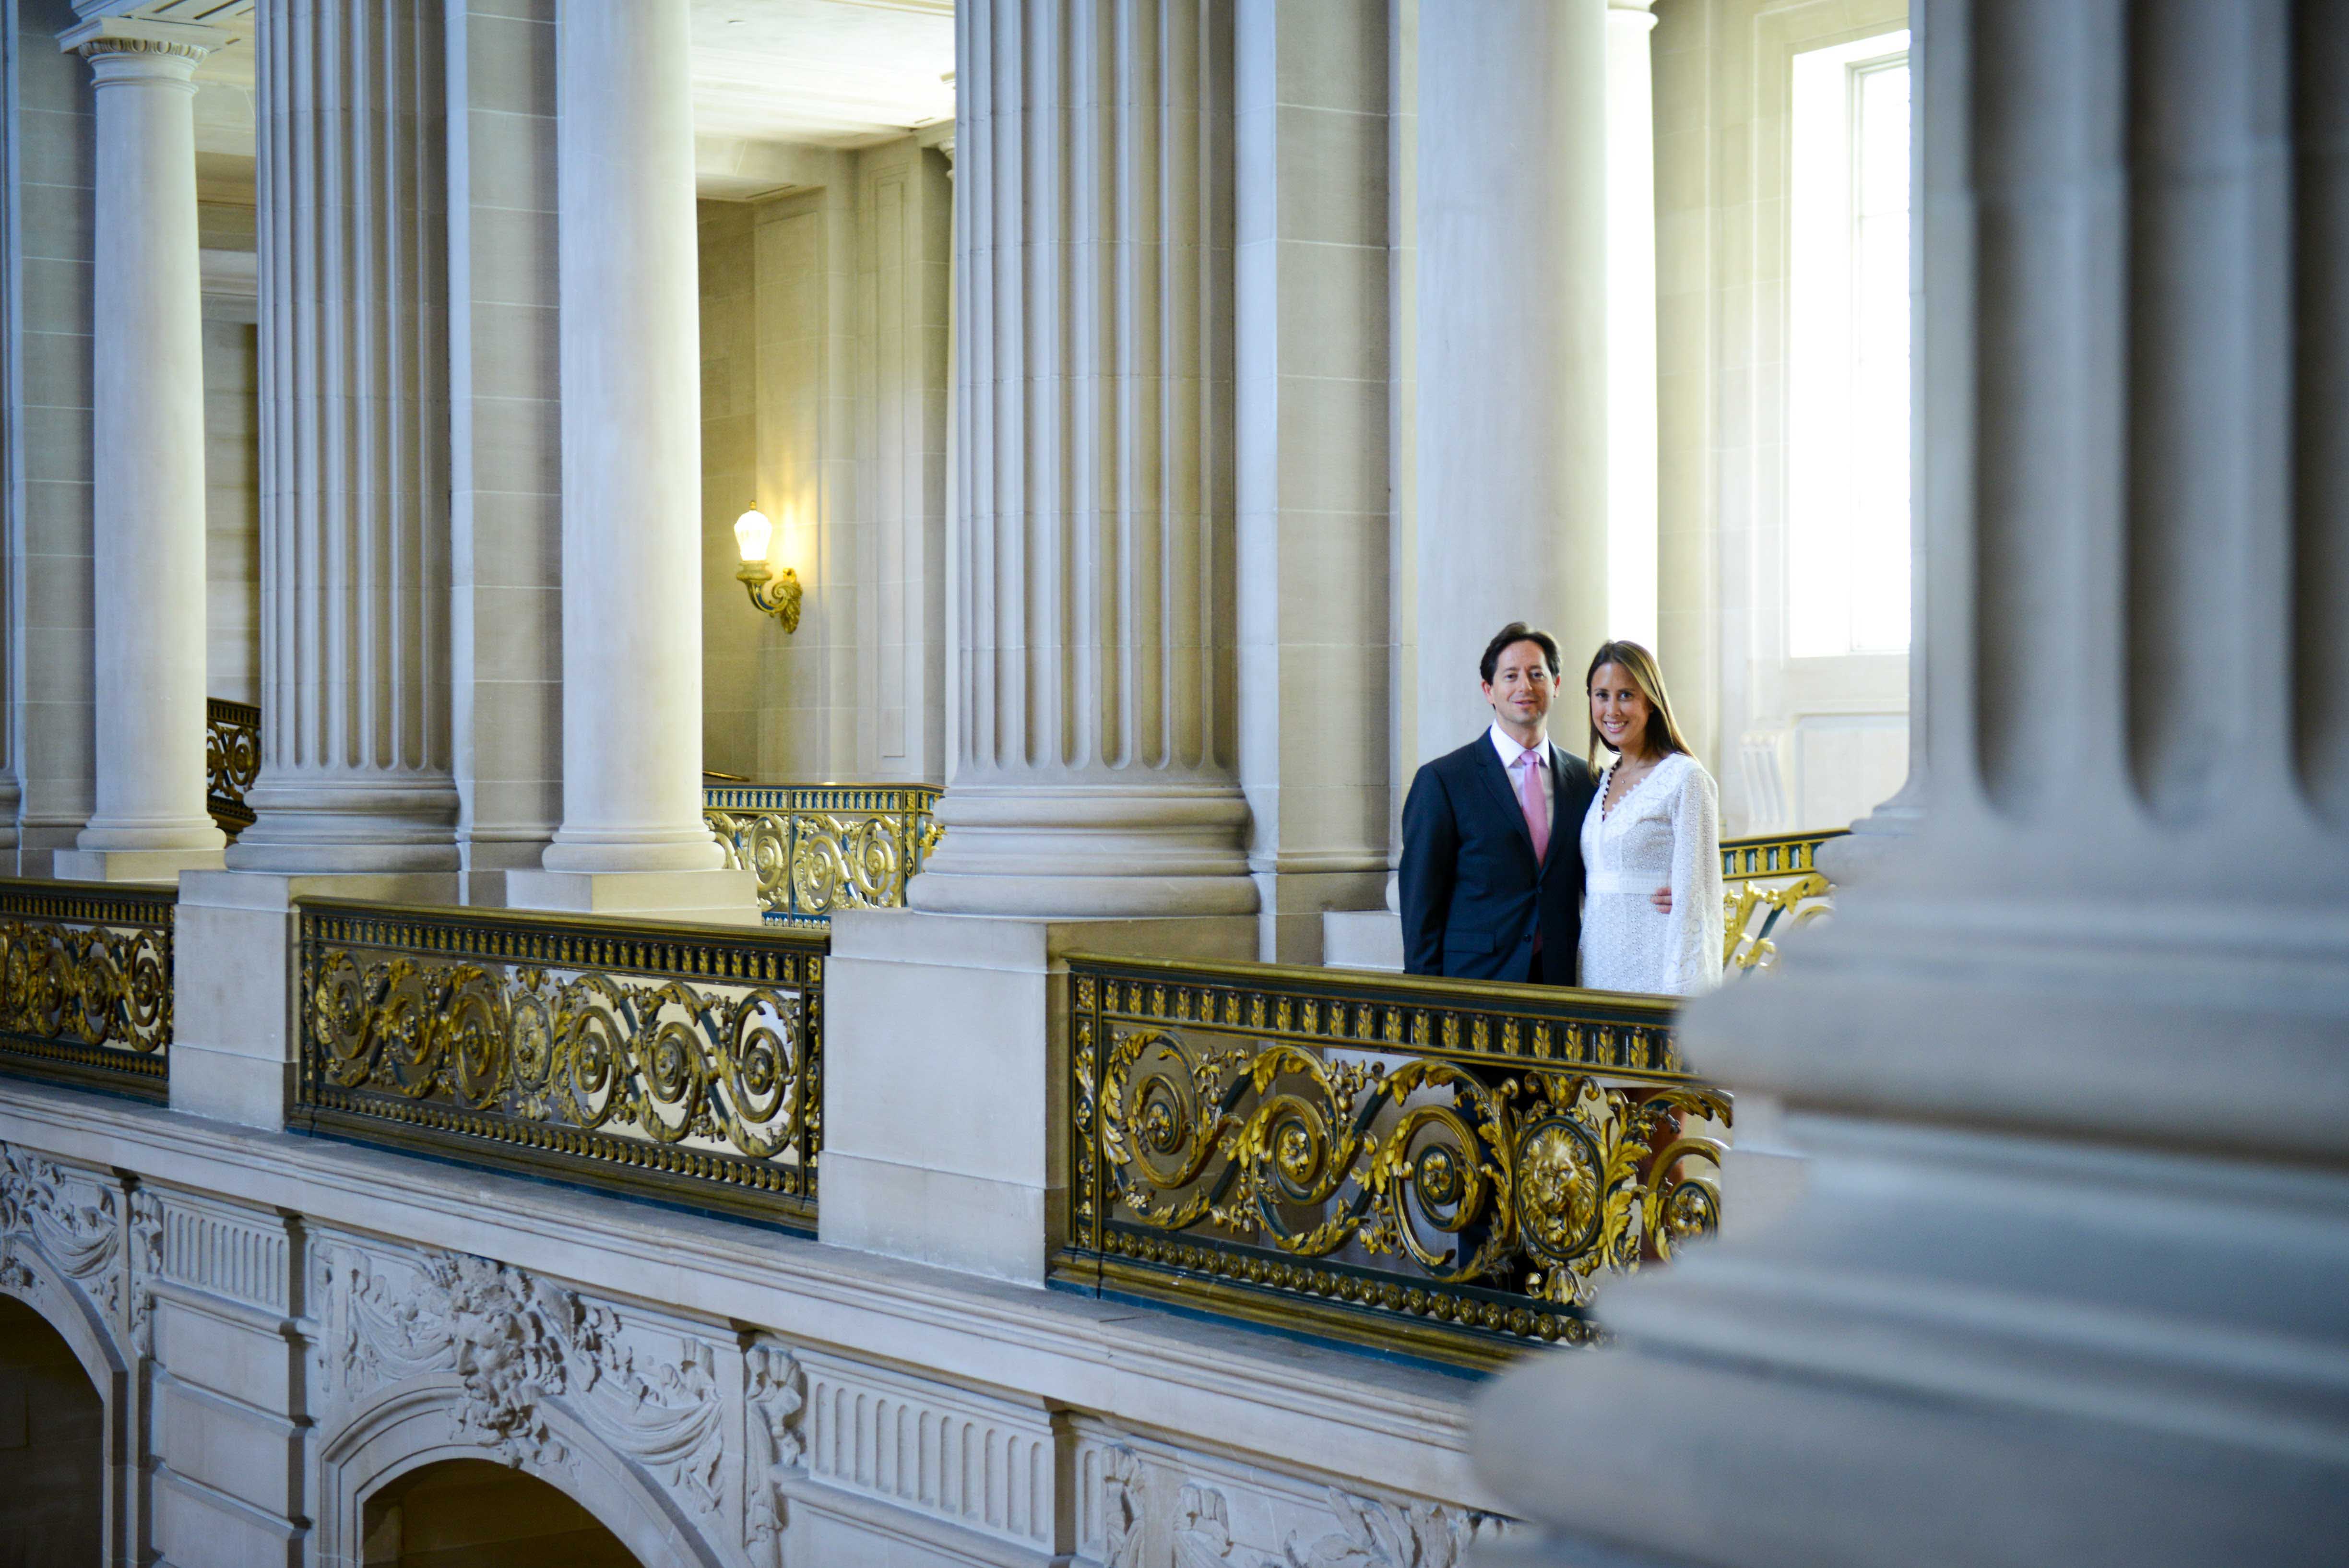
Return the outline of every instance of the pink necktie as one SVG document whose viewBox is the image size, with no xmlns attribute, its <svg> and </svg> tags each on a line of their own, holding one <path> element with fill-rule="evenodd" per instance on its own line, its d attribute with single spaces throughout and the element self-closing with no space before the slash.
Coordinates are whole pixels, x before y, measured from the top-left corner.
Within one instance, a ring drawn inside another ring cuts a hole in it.
<svg viewBox="0 0 2349 1568">
<path fill-rule="evenodd" d="M 1536 853 L 1537 864 L 1545 860 L 1550 835 L 1549 811 L 1541 787 L 1539 754 L 1529 751 L 1521 754 L 1516 764 L 1519 770 L 1518 794 Z"/>
</svg>

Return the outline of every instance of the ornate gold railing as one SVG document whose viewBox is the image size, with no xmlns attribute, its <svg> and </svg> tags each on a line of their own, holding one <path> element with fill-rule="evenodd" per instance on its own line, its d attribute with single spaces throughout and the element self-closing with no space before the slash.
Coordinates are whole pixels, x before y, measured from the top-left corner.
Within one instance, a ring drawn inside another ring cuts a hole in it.
<svg viewBox="0 0 2349 1568">
<path fill-rule="evenodd" d="M 261 754 L 261 710 L 255 705 L 214 698 L 207 700 L 206 751 L 208 808 L 214 820 L 232 838 L 254 821 L 254 814 L 245 804 L 245 793 L 258 777 Z"/>
<path fill-rule="evenodd" d="M 1725 840 L 1721 844 L 1725 910 L 1724 972 L 1728 976 L 1771 968 L 1776 961 L 1776 935 L 1832 913 L 1834 885 L 1814 867 L 1817 846 L 1848 832 L 1846 828 L 1790 835 L 1764 836 Z"/>
<path fill-rule="evenodd" d="M 769 920 L 787 924 L 822 924 L 837 909 L 904 906 L 907 884 L 941 834 L 932 814 L 940 793 L 935 786 L 917 784 L 709 784 L 704 790 L 704 816 L 726 850 L 728 867 L 755 871 L 761 904 Z"/>
<path fill-rule="evenodd" d="M 1668 999 L 1265 965 L 1071 958 L 1068 1050 L 1071 1164 L 1067 1236 L 1051 1268 L 1062 1286 L 1162 1300 L 1468 1364 L 1488 1364 L 1528 1345 L 1588 1342 L 1595 1331 L 1585 1312 L 1600 1274 L 1632 1271 L 1716 1226 L 1730 1097 L 1681 1070 Z"/>
<path fill-rule="evenodd" d="M 55 881 L 0 879 L 0 1067 L 21 1074 L 160 1099 L 167 1095 L 168 1052 L 172 1034 L 175 891 Z"/>
<path fill-rule="evenodd" d="M 305 900 L 300 907 L 300 1045 L 295 1122 L 307 1129 L 812 1230 L 821 1135 L 823 937 L 811 932 L 667 926 L 593 918 Z"/>
</svg>

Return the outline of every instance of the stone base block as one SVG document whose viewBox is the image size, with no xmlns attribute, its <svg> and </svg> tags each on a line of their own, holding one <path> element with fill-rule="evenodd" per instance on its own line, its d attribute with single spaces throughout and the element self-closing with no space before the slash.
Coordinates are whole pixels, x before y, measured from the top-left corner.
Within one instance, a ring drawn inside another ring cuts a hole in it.
<svg viewBox="0 0 2349 1568">
<path fill-rule="evenodd" d="M 755 873 L 746 870 L 583 872 L 514 869 L 505 872 L 505 891 L 509 908 L 713 924 L 754 925 L 761 922 Z"/>
<path fill-rule="evenodd" d="M 1402 972 L 1404 967 L 1404 952 L 1400 915 L 1389 909 L 1361 911 L 1330 911 L 1322 914 L 1323 963 L 1329 967 Z"/>
<path fill-rule="evenodd" d="M 354 898 L 389 903 L 450 903 L 455 898 L 457 878 L 451 872 L 304 877 L 218 870 L 192 872 L 182 877 L 176 922 L 174 977 L 174 1039 L 171 1054 L 170 1103 L 175 1110 L 268 1128 L 282 1128 L 298 1043 L 293 1013 L 296 971 L 295 901 L 304 897 Z"/>
<path fill-rule="evenodd" d="M 218 871 L 223 867 L 223 850 L 215 848 L 175 850 L 103 850 L 61 849 L 51 852 L 51 876 L 58 879 L 94 882 L 140 882 L 168 884 L 176 882 L 182 871 Z"/>
<path fill-rule="evenodd" d="M 835 915 L 826 981 L 825 1135 L 819 1235 L 828 1243 L 1039 1285 L 1056 1239 L 1048 1229 L 1068 1179 L 1064 1055 L 1067 955 L 1077 952 L 1244 961 L 1254 955 L 1257 925 L 1253 916 L 1140 920 L 1044 920 L 873 909 Z"/>
</svg>

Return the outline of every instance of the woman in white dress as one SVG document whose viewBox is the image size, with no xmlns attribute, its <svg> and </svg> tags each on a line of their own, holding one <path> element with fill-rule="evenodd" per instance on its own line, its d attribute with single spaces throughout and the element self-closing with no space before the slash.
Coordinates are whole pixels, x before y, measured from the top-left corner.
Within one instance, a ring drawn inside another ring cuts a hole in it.
<svg viewBox="0 0 2349 1568">
<path fill-rule="evenodd" d="M 1717 987 L 1723 973 L 1723 921 L 1716 784 L 1692 756 L 1674 721 L 1654 656 L 1635 642 L 1611 641 L 1600 647 L 1585 677 L 1590 713 L 1589 757 L 1596 770 L 1602 746 L 1616 758 L 1602 773 L 1579 833 L 1587 888 L 1580 938 L 1580 984 L 1590 989 L 1687 995 Z M 1670 913 L 1656 909 L 1651 895 L 1670 888 Z"/>
</svg>

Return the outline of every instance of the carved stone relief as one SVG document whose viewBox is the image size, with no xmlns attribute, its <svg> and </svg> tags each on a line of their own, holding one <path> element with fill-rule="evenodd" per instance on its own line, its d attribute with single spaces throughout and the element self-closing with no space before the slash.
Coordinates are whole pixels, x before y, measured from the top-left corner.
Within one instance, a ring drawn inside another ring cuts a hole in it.
<svg viewBox="0 0 2349 1568">
<path fill-rule="evenodd" d="M 805 1449 L 800 1423 L 804 1407 L 804 1376 L 793 1354 L 782 1345 L 761 1336 L 751 1341 L 745 1353 L 747 1453 L 744 1472 L 744 1546 L 763 1561 L 779 1563 L 786 1513 L 781 1477 L 801 1466 Z"/>
<path fill-rule="evenodd" d="M 558 1407 L 650 1474 L 692 1511 L 707 1515 L 720 1512 L 726 1421 L 715 1344 L 686 1334 L 650 1349 L 648 1334 L 631 1335 L 617 1310 L 560 1284 L 494 1261 L 450 1252 L 386 1254 L 342 1244 L 330 1247 L 325 1271 L 329 1318 L 338 1324 L 326 1368 L 340 1402 L 347 1407 L 383 1386 L 427 1374 L 453 1374 L 462 1390 L 456 1425 L 502 1460 L 561 1471 L 573 1460 L 548 1417 Z"/>
<path fill-rule="evenodd" d="M 1097 1428 L 1080 1438 L 1079 1473 L 1091 1479 L 1092 1495 L 1081 1499 L 1084 1554 L 1103 1568 L 1463 1568 L 1471 1547 L 1505 1539 L 1509 1520 L 1451 1504 L 1363 1495 L 1151 1442 L 1109 1436 Z"/>
<path fill-rule="evenodd" d="M 88 1309 L 103 1323 L 110 1338 L 121 1331 L 125 1287 L 120 1224 L 123 1191 L 117 1179 L 58 1164 L 13 1146 L 0 1145 L 0 1285 L 28 1294 L 38 1287 L 36 1273 L 18 1254 L 20 1249 L 33 1249 L 85 1296 Z"/>
</svg>

